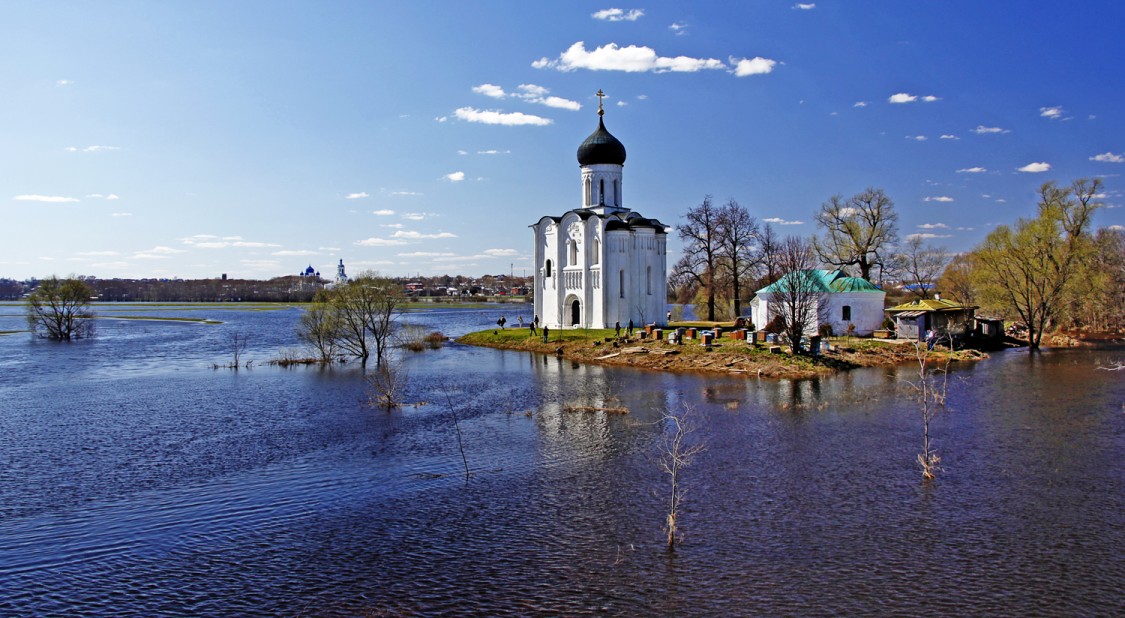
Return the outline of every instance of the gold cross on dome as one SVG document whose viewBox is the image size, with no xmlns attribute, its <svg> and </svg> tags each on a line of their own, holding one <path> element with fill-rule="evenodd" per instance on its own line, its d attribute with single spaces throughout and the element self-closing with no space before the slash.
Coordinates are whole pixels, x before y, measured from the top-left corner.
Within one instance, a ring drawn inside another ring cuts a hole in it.
<svg viewBox="0 0 1125 618">
<path fill-rule="evenodd" d="M 600 88 L 596 95 L 599 99 L 599 107 L 598 112 L 599 116 L 604 116 L 604 111 L 602 103 L 603 103 L 602 99 L 606 96 Z"/>
</svg>

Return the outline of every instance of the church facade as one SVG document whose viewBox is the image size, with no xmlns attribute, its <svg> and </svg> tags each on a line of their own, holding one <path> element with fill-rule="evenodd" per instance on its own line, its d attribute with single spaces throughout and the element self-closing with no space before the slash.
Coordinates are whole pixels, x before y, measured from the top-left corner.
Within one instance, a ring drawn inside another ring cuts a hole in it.
<svg viewBox="0 0 1125 618">
<path fill-rule="evenodd" d="M 636 326 L 665 320 L 667 269 L 666 250 L 667 226 L 623 207 L 622 175 L 626 154 L 623 144 L 606 130 L 603 119 L 604 110 L 599 102 L 599 126 L 579 147 L 577 154 L 580 171 L 582 206 L 558 216 L 545 216 L 531 226 L 534 237 L 534 309 L 542 324 L 551 328 L 612 328 L 617 322 L 624 328 L 631 320 Z"/>
</svg>

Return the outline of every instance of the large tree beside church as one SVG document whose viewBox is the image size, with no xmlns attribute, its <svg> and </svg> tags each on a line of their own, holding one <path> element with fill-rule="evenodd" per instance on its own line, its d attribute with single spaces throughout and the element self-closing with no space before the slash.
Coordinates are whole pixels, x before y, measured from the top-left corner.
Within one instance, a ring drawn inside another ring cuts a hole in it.
<svg viewBox="0 0 1125 618">
<path fill-rule="evenodd" d="M 692 208 L 685 214 L 683 222 L 678 228 L 678 233 L 683 245 L 683 255 L 673 268 L 672 279 L 680 281 L 689 281 L 706 294 L 707 320 L 715 321 L 716 291 L 720 268 L 720 258 L 722 249 L 717 231 L 720 219 L 719 209 L 714 206 L 709 194 L 700 205 Z"/>
<path fill-rule="evenodd" d="M 822 205 L 816 216 L 817 225 L 823 229 L 823 235 L 814 239 L 813 246 L 823 262 L 839 267 L 855 266 L 861 278 L 871 281 L 873 271 L 884 268 L 891 257 L 891 251 L 897 241 L 897 224 L 898 218 L 893 202 L 883 190 L 869 187 L 864 191 L 845 199 L 842 195 L 833 196 Z"/>
</svg>

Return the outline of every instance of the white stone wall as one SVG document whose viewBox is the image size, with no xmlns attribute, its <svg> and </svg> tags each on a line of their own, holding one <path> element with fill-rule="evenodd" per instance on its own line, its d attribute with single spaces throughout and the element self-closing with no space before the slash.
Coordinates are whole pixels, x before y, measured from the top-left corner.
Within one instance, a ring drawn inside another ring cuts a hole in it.
<svg viewBox="0 0 1125 618">
<path fill-rule="evenodd" d="M 880 328 L 884 319 L 884 306 L 885 294 L 881 292 L 850 292 L 848 293 L 829 293 L 822 308 L 825 315 L 817 315 L 816 325 L 810 330 L 810 334 L 814 334 L 816 327 L 823 323 L 832 324 L 833 332 L 837 335 L 845 334 L 849 322 L 855 325 L 854 335 L 867 337 Z M 764 328 L 770 319 L 769 310 L 770 303 L 775 302 L 773 293 L 759 293 L 751 303 L 750 317 L 756 329 Z M 851 319 L 845 321 L 842 317 L 844 306 L 851 306 Z"/>
</svg>

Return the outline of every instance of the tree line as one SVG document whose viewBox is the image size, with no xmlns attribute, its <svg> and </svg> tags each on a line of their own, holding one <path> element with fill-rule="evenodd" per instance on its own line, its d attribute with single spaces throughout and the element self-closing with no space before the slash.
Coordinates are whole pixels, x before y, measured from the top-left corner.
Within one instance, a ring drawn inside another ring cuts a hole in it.
<svg viewBox="0 0 1125 618">
<path fill-rule="evenodd" d="M 815 214 L 818 232 L 808 237 L 780 237 L 769 222 L 760 223 L 734 199 L 716 207 L 710 195 L 684 215 L 677 231 L 683 243 L 683 254 L 670 273 L 670 296 L 675 302 L 696 305 L 697 313 L 710 321 L 742 317 L 744 304 L 760 289 L 779 282 L 802 307 L 789 307 L 790 316 L 775 316 L 798 335 L 797 315 L 817 315 L 808 308 L 823 300 L 803 292 L 813 284 L 800 274 L 783 279 L 789 273 L 807 273 L 818 268 L 842 269 L 886 289 L 889 299 L 924 298 L 938 290 L 955 300 L 1021 325 L 1032 348 L 1039 347 L 1043 333 L 1058 328 L 1125 329 L 1125 231 L 1110 228 L 1092 229 L 1092 214 L 1101 207 L 1105 189 L 1101 180 L 1079 179 L 1064 187 L 1049 181 L 1040 188 L 1036 216 L 997 227 L 973 250 L 956 255 L 943 247 L 931 245 L 920 235 L 899 236 L 898 217 L 893 201 L 881 188 L 869 188 L 848 198 L 836 194 L 823 203 Z"/>
</svg>

